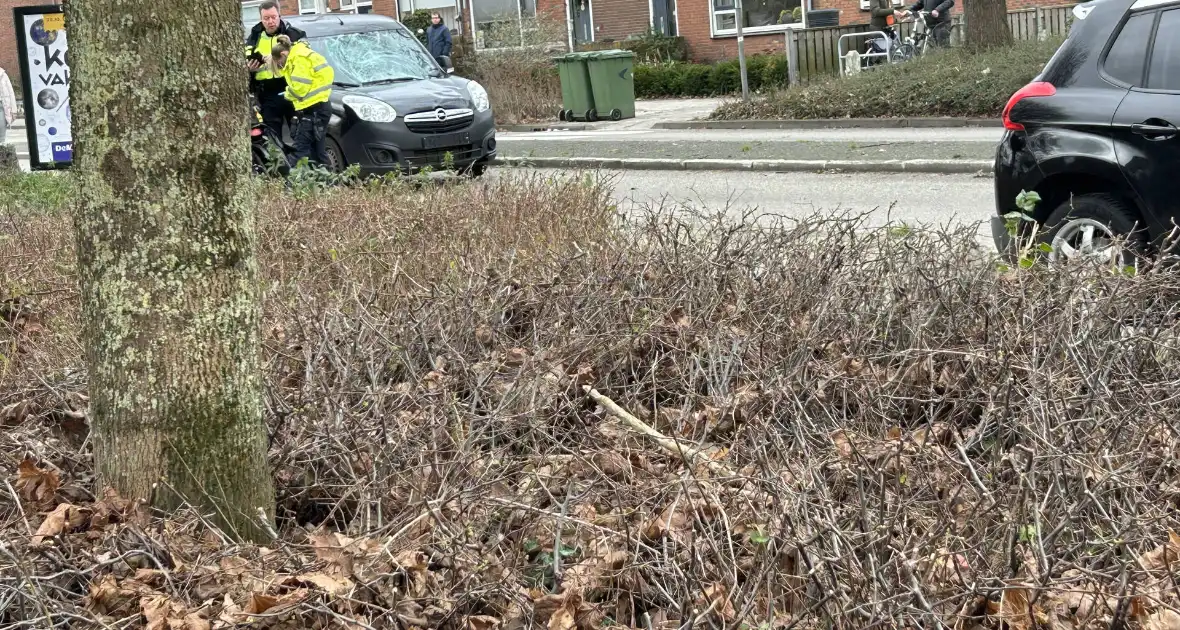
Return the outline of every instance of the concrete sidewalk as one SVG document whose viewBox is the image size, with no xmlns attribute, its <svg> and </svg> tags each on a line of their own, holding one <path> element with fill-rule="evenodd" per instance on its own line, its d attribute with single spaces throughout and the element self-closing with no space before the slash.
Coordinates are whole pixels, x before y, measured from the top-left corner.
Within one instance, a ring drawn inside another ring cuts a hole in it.
<svg viewBox="0 0 1180 630">
<path fill-rule="evenodd" d="M 810 171 L 972 173 L 990 169 L 1002 128 L 937 128 L 813 129 L 787 130 L 637 130 L 524 133 L 504 133 L 499 136 L 499 154 L 503 163 L 517 165 L 529 164 L 557 168 L 581 168 L 585 167 L 660 170 L 697 169 L 709 164 L 713 170 L 803 170 Z"/>
<path fill-rule="evenodd" d="M 636 117 L 622 121 L 572 122 L 552 121 L 529 124 L 499 125 L 497 130 L 509 132 L 537 132 L 553 130 L 585 131 L 594 130 L 619 130 L 652 129 L 661 124 L 685 123 L 705 119 L 729 98 L 691 98 L 689 99 L 642 99 L 636 101 Z"/>
</svg>

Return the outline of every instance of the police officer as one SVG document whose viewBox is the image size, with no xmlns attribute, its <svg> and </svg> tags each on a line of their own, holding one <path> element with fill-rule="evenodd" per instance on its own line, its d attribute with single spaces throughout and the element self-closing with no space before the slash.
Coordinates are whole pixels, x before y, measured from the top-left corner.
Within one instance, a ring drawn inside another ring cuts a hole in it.
<svg viewBox="0 0 1180 630">
<path fill-rule="evenodd" d="M 297 122 L 293 132 L 295 148 L 290 160 L 293 167 L 304 157 L 308 157 L 310 162 L 328 166 L 329 159 L 326 150 L 326 130 L 332 114 L 330 99 L 334 77 L 334 70 L 324 57 L 315 51 L 304 41 L 292 42 L 286 35 L 277 35 L 272 48 L 271 59 L 278 73 L 286 82 L 285 98 L 294 106 Z"/>
<path fill-rule="evenodd" d="M 275 39 L 279 36 L 285 36 L 292 42 L 303 40 L 306 36 L 304 32 L 282 20 L 278 3 L 272 0 L 268 0 L 260 5 L 260 22 L 254 26 L 246 41 L 246 51 L 247 57 L 256 52 L 263 57 L 263 61 L 250 60 L 247 68 L 251 71 L 250 90 L 254 95 L 262 115 L 264 123 L 281 139 L 283 132 L 283 123 L 290 120 L 295 113 L 291 102 L 283 97 L 288 83 L 284 78 L 274 73 L 269 63 Z"/>
</svg>

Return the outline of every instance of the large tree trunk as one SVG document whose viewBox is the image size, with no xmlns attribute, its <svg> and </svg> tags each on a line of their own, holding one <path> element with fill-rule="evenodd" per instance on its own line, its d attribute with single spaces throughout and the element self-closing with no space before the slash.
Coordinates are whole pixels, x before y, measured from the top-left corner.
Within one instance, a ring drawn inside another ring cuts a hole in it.
<svg viewBox="0 0 1180 630">
<path fill-rule="evenodd" d="M 998 47 L 1011 45 L 1013 40 L 1008 22 L 1006 0 L 963 0 L 964 8 L 964 17 L 966 24 L 966 44 L 970 50 L 980 51 Z"/>
<path fill-rule="evenodd" d="M 246 85 L 239 0 L 163 2 L 156 0 L 67 0 L 67 32 L 70 39 L 71 95 L 78 189 L 75 224 L 95 461 L 100 487 L 112 487 L 125 497 L 146 500 L 159 509 L 172 510 L 185 503 L 197 506 L 239 540 L 261 540 L 266 534 L 258 510 L 273 519 L 274 489 L 266 458 L 259 358 L 260 291 L 255 253 L 255 207 L 250 195 Z"/>
</svg>

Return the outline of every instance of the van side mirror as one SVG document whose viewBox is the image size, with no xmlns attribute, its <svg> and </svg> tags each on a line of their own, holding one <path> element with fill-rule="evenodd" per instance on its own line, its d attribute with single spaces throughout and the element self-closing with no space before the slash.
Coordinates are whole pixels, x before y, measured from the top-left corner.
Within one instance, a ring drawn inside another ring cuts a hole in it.
<svg viewBox="0 0 1180 630">
<path fill-rule="evenodd" d="M 442 56 L 438 58 L 438 59 L 444 70 L 448 74 L 454 74 L 454 69 L 453 64 L 450 56 Z"/>
</svg>

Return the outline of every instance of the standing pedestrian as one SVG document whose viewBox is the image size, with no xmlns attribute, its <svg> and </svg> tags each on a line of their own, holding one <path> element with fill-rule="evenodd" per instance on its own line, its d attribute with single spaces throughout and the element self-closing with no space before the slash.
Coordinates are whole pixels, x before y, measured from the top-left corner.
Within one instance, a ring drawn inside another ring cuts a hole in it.
<svg viewBox="0 0 1180 630">
<path fill-rule="evenodd" d="M 427 48 L 431 55 L 442 65 L 446 67 L 442 59 L 444 57 L 450 57 L 453 47 L 452 36 L 448 27 L 442 23 L 442 19 L 440 13 L 434 12 L 431 16 L 432 25 L 428 27 L 426 35 L 427 39 Z"/>
<path fill-rule="evenodd" d="M 330 166 L 326 148 L 326 130 L 332 114 L 330 99 L 334 77 L 334 70 L 324 57 L 315 51 L 304 41 L 292 42 L 286 35 L 278 35 L 272 48 L 272 61 L 278 75 L 283 77 L 287 84 L 285 96 L 294 106 L 296 122 L 293 133 L 295 146 L 290 162 L 293 167 L 304 157 L 323 166 Z"/>
<path fill-rule="evenodd" d="M 0 67 L 0 145 L 6 144 L 6 136 L 7 130 L 15 120 L 18 112 L 18 105 L 10 79 L 4 69 Z"/>
<path fill-rule="evenodd" d="M 286 36 L 290 42 L 302 41 L 306 36 L 304 32 L 281 19 L 278 2 L 268 0 L 260 5 L 260 22 L 254 26 L 246 41 L 246 56 L 255 55 L 255 59 L 248 60 L 247 66 L 251 73 L 250 90 L 254 96 L 265 124 L 279 137 L 283 137 L 283 123 L 291 120 L 295 113 L 291 102 L 283 97 L 288 83 L 283 77 L 273 72 L 270 62 L 273 46 L 278 36 Z"/>
</svg>

